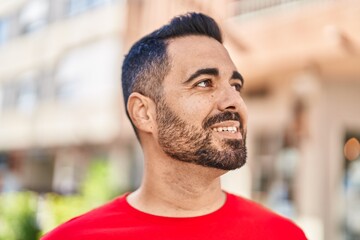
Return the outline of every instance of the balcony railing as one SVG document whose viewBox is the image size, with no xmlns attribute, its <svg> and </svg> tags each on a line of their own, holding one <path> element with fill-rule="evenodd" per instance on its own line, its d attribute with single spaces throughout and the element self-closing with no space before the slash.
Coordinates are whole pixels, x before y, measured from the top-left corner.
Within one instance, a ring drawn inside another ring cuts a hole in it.
<svg viewBox="0 0 360 240">
<path fill-rule="evenodd" d="M 277 9 L 287 9 L 290 7 L 295 7 L 299 5 L 300 4 L 312 3 L 317 2 L 322 2 L 335 1 L 333 0 L 235 0 L 230 3 L 229 9 L 231 13 L 232 16 L 247 15 L 252 14 L 256 14 Z"/>
</svg>

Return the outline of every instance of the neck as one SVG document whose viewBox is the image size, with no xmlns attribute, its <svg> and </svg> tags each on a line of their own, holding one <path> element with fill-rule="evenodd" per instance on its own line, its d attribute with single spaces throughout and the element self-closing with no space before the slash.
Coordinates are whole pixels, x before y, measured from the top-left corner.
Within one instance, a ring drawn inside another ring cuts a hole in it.
<svg viewBox="0 0 360 240">
<path fill-rule="evenodd" d="M 139 210 L 150 214 L 162 216 L 175 217 L 191 217 L 204 215 L 217 210 L 224 204 L 226 196 L 221 190 L 220 181 L 220 176 L 225 172 L 222 170 L 214 169 L 174 160 L 166 156 L 157 156 L 161 158 L 151 159 L 145 159 L 145 165 L 143 181 L 139 189 L 129 195 L 127 199 L 130 205 Z"/>
</svg>

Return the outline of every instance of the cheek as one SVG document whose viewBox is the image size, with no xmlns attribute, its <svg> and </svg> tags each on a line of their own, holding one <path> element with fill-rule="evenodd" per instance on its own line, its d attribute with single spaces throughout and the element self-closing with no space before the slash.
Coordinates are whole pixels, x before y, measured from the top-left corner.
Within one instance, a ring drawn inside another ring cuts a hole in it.
<svg viewBox="0 0 360 240">
<path fill-rule="evenodd" d="M 192 120 L 197 120 L 201 121 L 205 118 L 211 113 L 213 106 L 212 102 L 210 97 L 207 98 L 203 97 L 182 97 L 177 100 L 179 112 L 178 110 L 178 112 L 182 118 L 186 118 Z"/>
</svg>

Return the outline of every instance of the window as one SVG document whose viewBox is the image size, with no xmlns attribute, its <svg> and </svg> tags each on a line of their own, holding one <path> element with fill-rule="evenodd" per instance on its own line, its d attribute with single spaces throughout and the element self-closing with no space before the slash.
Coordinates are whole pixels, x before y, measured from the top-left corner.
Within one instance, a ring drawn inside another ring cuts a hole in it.
<svg viewBox="0 0 360 240">
<path fill-rule="evenodd" d="M 55 73 L 55 92 L 57 101 L 68 104 L 83 103 L 89 103 L 89 101 L 97 101 L 95 102 L 107 101 L 114 96 L 114 89 L 117 89 L 118 69 L 118 65 L 119 61 L 118 57 L 119 47 L 117 40 L 111 39 L 108 39 L 90 44 L 83 47 L 73 49 L 63 57 Z"/>
<path fill-rule="evenodd" d="M 8 19 L 0 19 L 0 45 L 4 43 L 8 40 L 9 36 L 9 24 L 7 20 Z"/>
<path fill-rule="evenodd" d="M 94 8 L 108 3 L 112 2 L 112 0 L 69 0 L 68 5 L 68 14 L 71 16 L 79 14 L 86 11 L 86 10 Z"/>
<path fill-rule="evenodd" d="M 1 101 L 3 110 L 16 110 L 22 112 L 28 113 L 33 111 L 38 101 L 38 92 L 39 94 L 38 87 L 37 76 L 34 72 L 30 72 L 23 75 L 18 79 L 4 83 L 2 89 L 2 97 Z"/>
<path fill-rule="evenodd" d="M 19 82 L 18 85 L 17 93 L 16 106 L 17 110 L 21 111 L 22 112 L 32 112 L 34 109 L 37 103 L 38 93 L 36 84 L 35 79 L 31 78 L 27 78 L 29 79 L 24 79 Z"/>
<path fill-rule="evenodd" d="M 33 0 L 26 4 L 25 6 L 20 13 L 19 21 L 22 33 L 27 33 L 32 32 L 39 29 L 43 27 L 47 24 L 49 15 L 49 2 L 45 0 Z"/>
<path fill-rule="evenodd" d="M 2 105 L 2 109 L 5 110 L 11 109 L 15 108 L 16 102 L 16 84 L 13 82 L 4 82 L 2 88 L 2 101 L 1 99 Z"/>
</svg>

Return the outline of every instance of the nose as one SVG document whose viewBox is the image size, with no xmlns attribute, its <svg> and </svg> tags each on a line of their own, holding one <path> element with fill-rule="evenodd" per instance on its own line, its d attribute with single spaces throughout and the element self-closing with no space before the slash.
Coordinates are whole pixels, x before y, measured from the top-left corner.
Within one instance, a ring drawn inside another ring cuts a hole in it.
<svg viewBox="0 0 360 240">
<path fill-rule="evenodd" d="M 233 87 L 228 84 L 227 83 L 225 87 L 224 85 L 220 91 L 217 103 L 218 110 L 222 112 L 227 111 L 237 112 L 240 114 L 241 118 L 241 122 L 242 126 L 246 128 L 248 115 L 247 110 L 246 104 L 241 96 L 240 92 L 236 91 Z"/>
<path fill-rule="evenodd" d="M 227 85 L 222 87 L 220 91 L 217 103 L 218 103 L 218 109 L 221 111 L 240 111 L 245 105 L 245 104 L 239 92 L 234 89 L 233 87 L 228 84 Z"/>
</svg>

